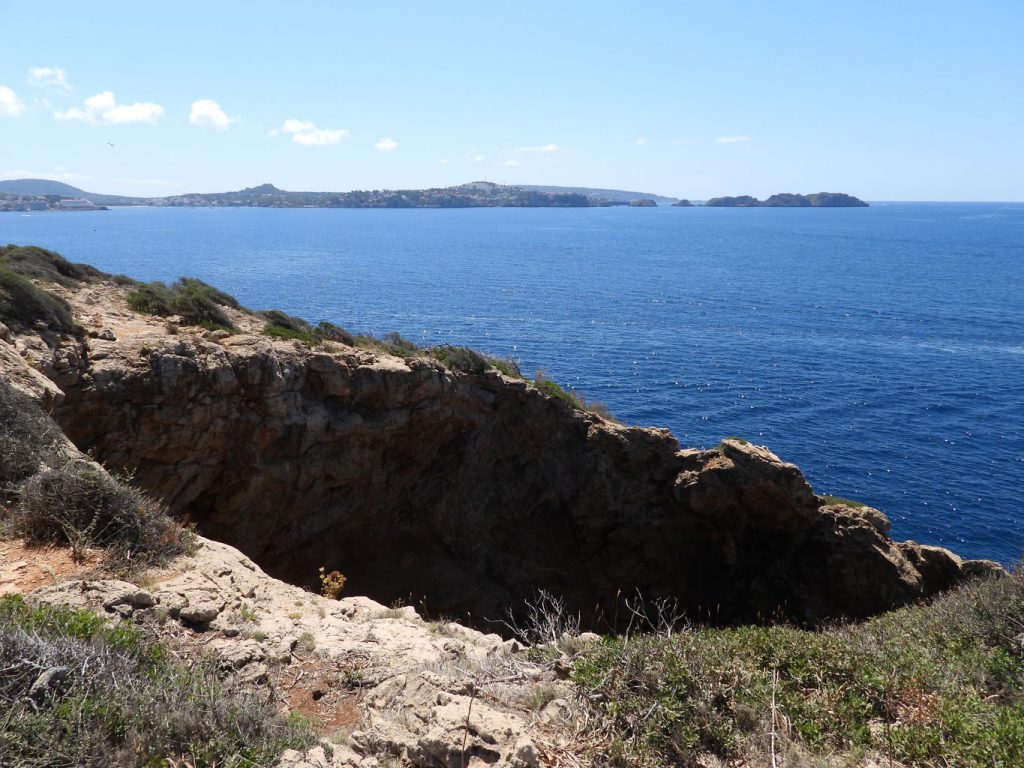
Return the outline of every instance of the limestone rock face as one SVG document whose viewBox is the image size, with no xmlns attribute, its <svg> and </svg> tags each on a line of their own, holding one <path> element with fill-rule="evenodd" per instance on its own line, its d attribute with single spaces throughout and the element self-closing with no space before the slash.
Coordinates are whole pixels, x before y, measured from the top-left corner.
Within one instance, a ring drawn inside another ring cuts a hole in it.
<svg viewBox="0 0 1024 768">
<path fill-rule="evenodd" d="M 567 408 L 527 384 L 490 370 L 480 375 L 453 373 L 429 358 L 400 359 L 338 345 L 315 349 L 250 334 L 213 339 L 124 322 L 113 328 L 115 340 L 89 339 L 77 365 L 52 370 L 52 378 L 66 395 L 55 416 L 75 443 L 114 468 L 132 469 L 138 483 L 197 524 L 206 536 L 238 546 L 271 574 L 299 584 L 315 585 L 319 566 L 348 576 L 347 593 L 365 594 L 385 603 L 398 599 L 425 600 L 426 609 L 487 624 L 542 589 L 563 597 L 594 626 L 614 625 L 623 596 L 675 597 L 691 617 L 727 622 L 779 616 L 807 622 L 865 616 L 942 590 L 989 565 L 963 562 L 945 550 L 892 542 L 882 513 L 827 503 L 813 493 L 798 469 L 763 448 L 732 439 L 709 451 L 683 450 L 667 430 L 629 428 Z"/>
</svg>

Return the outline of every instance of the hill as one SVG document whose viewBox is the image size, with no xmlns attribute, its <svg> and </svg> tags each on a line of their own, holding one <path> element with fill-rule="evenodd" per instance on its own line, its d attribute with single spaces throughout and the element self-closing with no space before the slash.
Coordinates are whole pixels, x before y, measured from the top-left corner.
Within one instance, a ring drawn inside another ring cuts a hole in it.
<svg viewBox="0 0 1024 768">
<path fill-rule="evenodd" d="M 0 194 L 7 194 L 37 197 L 50 195 L 73 198 L 82 198 L 98 205 L 133 205 L 146 204 L 149 199 L 125 196 L 94 193 L 86 191 L 63 182 L 46 179 L 18 179 L 16 180 L 0 180 Z"/>
</svg>

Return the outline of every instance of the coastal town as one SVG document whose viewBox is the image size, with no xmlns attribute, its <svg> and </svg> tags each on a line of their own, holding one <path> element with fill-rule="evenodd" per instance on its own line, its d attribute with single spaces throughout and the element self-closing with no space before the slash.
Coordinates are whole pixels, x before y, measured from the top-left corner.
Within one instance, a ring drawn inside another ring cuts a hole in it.
<svg viewBox="0 0 1024 768">
<path fill-rule="evenodd" d="M 0 212 L 64 211 L 88 211 L 107 210 L 106 206 L 96 204 L 84 198 L 71 198 L 54 195 L 43 195 L 37 196 L 0 194 Z"/>
</svg>

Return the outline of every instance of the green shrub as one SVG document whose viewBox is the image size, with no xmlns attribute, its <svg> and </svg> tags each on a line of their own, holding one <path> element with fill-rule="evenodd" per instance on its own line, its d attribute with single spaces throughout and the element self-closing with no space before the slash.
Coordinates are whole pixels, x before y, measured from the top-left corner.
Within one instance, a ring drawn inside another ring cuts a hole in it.
<svg viewBox="0 0 1024 768">
<path fill-rule="evenodd" d="M 0 380 L 0 485 L 21 480 L 37 472 L 43 462 L 55 458 L 59 453 L 61 442 L 61 432 L 51 418 L 43 412 L 32 398 L 16 389 L 8 382 Z"/>
<path fill-rule="evenodd" d="M 315 743 L 315 734 L 306 726 L 280 714 L 269 697 L 247 692 L 219 679 L 213 663 L 181 664 L 163 647 L 129 624 L 111 625 L 89 613 L 46 606 L 32 608 L 18 595 L 0 599 L 0 720 L 0 764 L 30 768 L 59 765 L 127 768 L 140 765 L 243 766 L 274 765 L 285 748 L 305 749 Z M 30 697 L 29 693 L 42 671 L 61 670 L 54 684 Z"/>
<path fill-rule="evenodd" d="M 326 341 L 332 341 L 341 343 L 353 347 L 356 343 L 355 337 L 347 330 L 327 321 L 321 321 L 314 329 L 314 334 Z"/>
<path fill-rule="evenodd" d="M 429 354 L 450 369 L 464 373 L 481 374 L 486 370 L 488 363 L 482 356 L 470 348 L 461 346 L 442 345 L 428 350 Z"/>
<path fill-rule="evenodd" d="M 590 712 L 592 724 L 615 748 L 624 765 L 692 765 L 700 753 L 709 752 L 724 760 L 743 759 L 759 764 L 764 761 L 774 697 L 779 717 L 789 724 L 788 742 L 817 756 L 874 751 L 903 766 L 1014 766 L 1024 764 L 1024 578 L 1017 573 L 1005 578 L 975 583 L 921 606 L 899 610 L 856 626 L 813 631 L 784 627 L 760 627 L 688 629 L 667 638 L 650 635 L 606 640 L 586 652 L 574 662 L 572 676 Z"/>
<path fill-rule="evenodd" d="M 384 335 L 381 340 L 387 352 L 396 356 L 405 357 L 413 355 L 420 351 L 420 348 L 414 343 L 406 339 L 398 331 L 392 331 Z"/>
<path fill-rule="evenodd" d="M 309 323 L 300 318 L 289 315 L 279 310 L 269 310 L 261 311 L 259 314 L 269 321 L 270 325 L 286 329 L 294 332 L 312 334 L 312 328 Z"/>
<path fill-rule="evenodd" d="M 404 358 L 413 356 L 421 351 L 417 345 L 406 339 L 399 332 L 390 332 L 380 337 L 369 335 L 357 335 L 354 340 L 356 345 L 365 348 Z"/>
<path fill-rule="evenodd" d="M 234 326 L 222 307 L 241 308 L 235 298 L 194 278 L 183 277 L 170 285 L 159 282 L 140 284 L 126 296 L 129 305 L 137 311 L 162 317 L 180 315 L 184 324 L 199 325 L 212 329 L 233 330 Z"/>
<path fill-rule="evenodd" d="M 189 545 L 189 534 L 170 518 L 159 505 L 131 486 L 114 478 L 92 463 L 79 460 L 70 462 L 57 469 L 41 472 L 22 482 L 18 489 L 19 499 L 13 510 L 11 522 L 14 532 L 32 541 L 70 543 L 77 558 L 88 545 L 106 548 L 114 560 L 128 565 L 154 561 L 186 551 Z"/>
<path fill-rule="evenodd" d="M 836 496 L 829 495 L 825 495 L 821 497 L 827 504 L 838 505 L 844 505 L 857 508 L 867 506 L 862 502 L 848 499 Z"/>
<path fill-rule="evenodd" d="M 270 324 L 263 329 L 262 334 L 271 337 L 284 340 L 297 340 L 302 342 L 309 346 L 314 346 L 320 343 L 321 339 L 313 333 L 300 331 L 275 324 Z"/>
<path fill-rule="evenodd" d="M 583 410 L 583 404 L 575 394 L 566 390 L 556 382 L 548 377 L 543 370 L 538 370 L 534 376 L 533 382 L 535 387 L 542 393 L 547 396 L 562 402 L 573 410 Z"/>
<path fill-rule="evenodd" d="M 73 287 L 81 283 L 108 276 L 88 265 L 69 262 L 57 253 L 35 246 L 27 246 L 7 245 L 0 248 L 0 264 L 16 274 L 32 279 L 60 284 L 65 287 Z"/>
<path fill-rule="evenodd" d="M 518 361 L 511 357 L 504 358 L 488 358 L 487 363 L 492 367 L 496 369 L 506 376 L 520 379 L 524 378 Z"/>
<path fill-rule="evenodd" d="M 74 323 L 70 308 L 64 300 L 35 285 L 0 261 L 0 320 L 13 329 L 19 330 L 32 328 L 37 322 L 41 322 L 50 330 L 80 336 L 81 328 Z"/>
</svg>

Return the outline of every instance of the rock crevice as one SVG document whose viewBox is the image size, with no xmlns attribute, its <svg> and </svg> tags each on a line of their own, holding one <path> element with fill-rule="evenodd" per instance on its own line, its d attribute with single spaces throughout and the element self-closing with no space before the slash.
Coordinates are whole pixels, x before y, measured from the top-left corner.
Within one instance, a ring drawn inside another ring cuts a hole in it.
<svg viewBox="0 0 1024 768">
<path fill-rule="evenodd" d="M 439 614 L 494 621 L 541 589 L 560 595 L 593 626 L 615 626 L 623 595 L 677 599 L 690 617 L 727 622 L 783 617 L 802 622 L 861 617 L 933 594 L 989 566 L 963 563 L 952 552 L 889 540 L 884 515 L 872 509 L 829 503 L 814 494 L 798 469 L 760 447 L 733 439 L 710 451 L 683 450 L 667 430 L 626 427 L 569 408 L 525 383 L 490 370 L 480 375 L 457 373 L 426 357 L 398 358 L 340 345 L 315 348 L 244 334 L 214 340 L 184 333 L 170 335 L 154 322 L 134 329 L 120 325 L 114 341 L 92 338 L 77 363 L 48 371 L 66 396 L 54 414 L 73 441 L 111 467 L 133 471 L 136 481 L 209 536 L 240 548 L 272 574 L 295 583 L 313 585 L 319 566 L 344 571 L 352 588 L 383 602 L 410 599 Z"/>
</svg>

